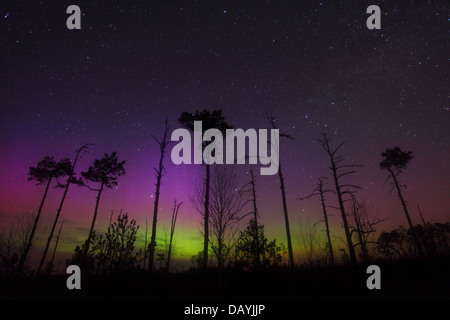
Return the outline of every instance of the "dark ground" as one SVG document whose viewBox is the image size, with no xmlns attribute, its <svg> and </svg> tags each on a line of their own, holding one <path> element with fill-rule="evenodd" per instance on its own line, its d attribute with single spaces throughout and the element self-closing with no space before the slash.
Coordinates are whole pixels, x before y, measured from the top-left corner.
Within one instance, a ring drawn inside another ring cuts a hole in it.
<svg viewBox="0 0 450 320">
<path fill-rule="evenodd" d="M 257 272 L 240 272 L 229 270 L 219 271 L 176 273 L 157 273 L 150 275 L 138 272 L 126 275 L 88 277 L 82 274 L 81 281 L 81 290 L 68 290 L 65 283 L 68 276 L 51 276 L 18 280 L 2 279 L 0 283 L 0 299 L 134 299 L 182 301 L 187 302 L 229 300 L 250 300 L 262 303 L 266 301 L 322 299 L 450 299 L 450 257 L 442 257 L 438 259 L 426 260 L 407 260 L 392 262 L 377 263 L 381 269 L 381 290 L 369 290 L 366 286 L 367 275 L 366 270 L 367 266 L 305 269 L 274 269 Z"/>
</svg>

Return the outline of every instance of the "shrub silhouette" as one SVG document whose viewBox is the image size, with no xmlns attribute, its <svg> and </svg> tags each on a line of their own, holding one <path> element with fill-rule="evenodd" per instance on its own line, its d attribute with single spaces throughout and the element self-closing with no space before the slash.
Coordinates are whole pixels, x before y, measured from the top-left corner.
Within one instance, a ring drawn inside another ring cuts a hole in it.
<svg viewBox="0 0 450 320">
<path fill-rule="evenodd" d="M 86 255 L 86 243 L 81 247 L 77 246 L 75 250 L 75 254 L 67 264 L 81 264 L 88 273 L 101 274 L 112 274 L 125 273 L 137 269 L 142 254 L 141 250 L 136 251 L 135 245 L 136 237 L 139 227 L 134 219 L 129 220 L 128 213 L 124 214 L 120 213 L 115 222 L 110 224 L 105 234 L 99 235 L 93 233 L 89 250 Z"/>
<path fill-rule="evenodd" d="M 236 257 L 235 264 L 240 267 L 247 268 L 254 267 L 258 262 L 258 258 L 257 254 L 259 254 L 259 260 L 265 267 L 281 265 L 282 260 L 282 256 L 286 251 L 283 244 L 277 244 L 276 239 L 269 241 L 264 234 L 264 225 L 256 225 L 252 218 L 248 224 L 245 230 L 241 231 L 236 246 Z M 255 232 L 257 227 L 257 233 Z"/>
</svg>

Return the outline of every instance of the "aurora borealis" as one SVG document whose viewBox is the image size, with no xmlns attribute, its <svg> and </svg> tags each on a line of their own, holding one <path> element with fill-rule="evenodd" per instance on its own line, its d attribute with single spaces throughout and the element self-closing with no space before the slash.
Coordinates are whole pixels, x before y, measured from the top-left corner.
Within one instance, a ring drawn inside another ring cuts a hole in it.
<svg viewBox="0 0 450 320">
<path fill-rule="evenodd" d="M 183 111 L 222 109 L 228 123 L 237 128 L 270 129 L 264 114 L 273 114 L 281 131 L 293 136 L 295 140 L 280 139 L 280 154 L 286 185 L 294 248 L 298 247 L 297 227 L 300 221 L 314 223 L 322 219 L 319 199 L 297 200 L 313 191 L 319 177 L 330 174 L 326 155 L 317 141 L 321 132 L 328 132 L 334 145 L 346 140 L 342 154 L 349 163 L 364 164 L 350 182 L 361 185 L 358 198 L 367 202 L 373 215 L 386 220 L 377 228 L 390 230 L 406 223 L 398 200 L 385 183 L 387 174 L 379 169 L 381 154 L 387 147 L 398 146 L 414 152 L 414 158 L 403 176 L 406 186 L 405 195 L 415 223 L 419 223 L 416 207 L 419 203 L 427 220 L 435 222 L 448 221 L 449 213 L 446 203 L 450 186 L 448 67 L 448 6 L 443 2 L 379 1 L 382 14 L 382 30 L 367 30 L 365 4 L 350 4 L 344 1 L 266 2 L 190 1 L 129 1 L 76 1 L 82 12 L 82 30 L 66 29 L 66 3 L 9 2 L 1 7 L 0 113 L 0 227 L 9 226 L 17 216 L 37 210 L 44 188 L 27 181 L 28 166 L 33 166 L 46 155 L 74 158 L 76 149 L 87 143 L 94 144 L 79 163 L 78 171 L 85 170 L 104 153 L 115 151 L 126 163 L 127 174 L 119 179 L 119 187 L 106 191 L 102 199 L 96 229 L 101 231 L 109 221 L 111 210 L 128 212 L 140 225 L 139 245 L 143 246 L 146 216 L 150 226 L 155 186 L 154 169 L 159 158 L 159 148 L 150 135 L 162 136 L 166 115 L 172 131 L 182 126 L 176 121 Z M 187 260 L 201 249 L 200 218 L 190 202 L 196 184 L 205 173 L 201 165 L 173 165 L 168 148 L 165 160 L 166 173 L 161 190 L 159 232 L 168 226 L 174 197 L 182 202 L 176 234 L 178 257 Z M 86 239 L 95 203 L 95 193 L 72 185 L 61 217 L 65 222 L 58 254 L 61 262 Z M 268 236 L 286 243 L 278 177 L 258 175 L 256 187 L 260 214 Z M 51 189 L 40 224 L 36 253 L 46 238 L 62 194 L 61 189 Z M 330 218 L 333 234 L 342 236 L 341 221 L 336 211 Z M 248 182 L 249 165 L 236 165 L 241 173 L 240 184 Z M 337 201 L 329 194 L 330 206 Z M 337 248 L 345 246 L 336 240 Z"/>
</svg>

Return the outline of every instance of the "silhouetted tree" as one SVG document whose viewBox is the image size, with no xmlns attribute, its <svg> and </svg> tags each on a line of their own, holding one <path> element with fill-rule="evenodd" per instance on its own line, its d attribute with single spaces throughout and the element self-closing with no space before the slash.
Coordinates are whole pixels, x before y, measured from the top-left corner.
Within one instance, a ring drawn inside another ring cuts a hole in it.
<svg viewBox="0 0 450 320">
<path fill-rule="evenodd" d="M 282 171 L 281 162 L 278 157 L 278 174 L 280 183 L 280 187 L 282 196 L 283 209 L 285 221 L 286 234 L 287 238 L 288 249 L 289 259 L 289 266 L 294 268 L 294 259 L 292 245 L 290 229 L 288 212 L 287 207 L 285 187 L 284 181 L 284 177 Z M 270 114 L 266 114 L 266 117 L 270 123 L 273 129 L 277 129 L 276 118 Z M 286 134 L 282 133 L 279 136 L 289 138 L 287 139 L 293 140 L 294 138 Z M 279 146 L 275 146 L 276 150 L 280 151 L 279 150 Z"/>
<path fill-rule="evenodd" d="M 360 252 L 360 256 L 364 262 L 368 263 L 370 259 L 369 248 L 369 244 L 378 244 L 371 239 L 376 231 L 375 226 L 387 219 L 372 218 L 369 213 L 369 208 L 364 201 L 358 202 L 356 198 L 357 197 L 353 197 L 352 209 L 352 213 L 354 221 L 354 226 L 351 226 L 351 234 L 356 233 L 358 241 L 354 245 L 355 247 L 360 246 L 361 250 Z"/>
<path fill-rule="evenodd" d="M 300 198 L 300 200 L 302 200 L 310 198 L 319 194 L 324 218 L 324 222 L 326 227 L 327 243 L 327 247 L 331 265 L 334 265 L 334 257 L 331 239 L 331 237 L 328 219 L 327 208 L 325 201 L 325 193 L 330 192 L 332 190 L 324 189 L 326 177 L 320 177 L 319 180 L 318 185 L 314 191 L 309 195 L 305 197 Z"/>
<path fill-rule="evenodd" d="M 148 221 L 146 216 L 145 221 L 145 234 L 144 245 L 143 262 L 143 267 L 145 271 L 146 269 L 146 262 L 148 258 L 148 246 L 147 242 L 148 228 Z"/>
<path fill-rule="evenodd" d="M 434 232 L 433 228 L 430 228 L 431 224 L 426 222 L 423 215 L 421 210 L 419 204 L 417 204 L 417 208 L 423 224 L 423 231 L 425 234 L 422 242 L 424 246 L 426 252 L 430 255 L 437 254 L 438 250 L 434 237 Z"/>
<path fill-rule="evenodd" d="M 260 225 L 256 226 L 252 218 L 248 224 L 245 230 L 241 231 L 235 249 L 235 262 L 236 266 L 240 266 L 246 268 L 251 267 L 249 268 L 255 267 L 258 259 L 255 255 L 255 252 L 259 252 L 261 256 L 259 258 L 261 265 L 265 267 L 274 266 L 281 264 L 285 252 L 283 244 L 277 244 L 276 239 L 269 241 L 264 234 L 264 225 Z M 254 237 L 256 233 L 258 233 L 258 237 Z M 256 249 L 257 244 L 260 248 Z M 258 238 L 258 243 L 256 241 Z"/>
<path fill-rule="evenodd" d="M 384 231 L 380 233 L 380 234 L 377 241 L 378 245 L 377 246 L 377 250 L 380 256 L 384 258 L 389 260 L 393 260 L 396 257 L 400 257 L 400 253 L 395 247 L 397 243 L 401 243 L 399 234 L 395 231 L 389 232 Z"/>
<path fill-rule="evenodd" d="M 257 207 L 256 194 L 256 186 L 255 177 L 253 172 L 253 168 L 251 168 L 250 171 L 251 181 L 250 179 L 252 197 L 253 211 L 254 231 L 255 231 L 254 235 L 255 247 L 255 264 L 257 268 L 260 264 L 260 251 L 259 253 L 260 247 L 259 243 L 258 220 L 259 216 Z"/>
<path fill-rule="evenodd" d="M 411 229 L 407 229 L 403 226 L 400 227 L 389 232 L 384 231 L 378 236 L 377 245 L 378 252 L 382 258 L 392 260 L 397 258 L 410 257 L 414 256 L 417 252 L 415 241 L 412 235 Z M 426 228 L 421 225 L 414 225 L 415 234 L 422 243 L 432 246 L 431 253 L 446 254 L 450 254 L 450 249 L 448 241 L 450 237 L 450 223 L 427 223 Z M 430 243 L 431 240 L 433 244 Z"/>
<path fill-rule="evenodd" d="M 90 244 L 92 238 L 100 200 L 104 188 L 108 188 L 110 189 L 118 185 L 117 179 L 126 173 L 124 166 L 127 161 L 119 161 L 119 160 L 115 151 L 109 155 L 105 153 L 103 158 L 94 161 L 94 165 L 89 167 L 88 171 L 81 173 L 86 182 L 83 184 L 90 189 L 97 192 L 96 203 L 92 222 L 88 238 L 86 241 L 85 249 L 86 254 L 88 253 Z M 92 182 L 100 184 L 98 189 L 91 188 L 87 183 Z"/>
<path fill-rule="evenodd" d="M 300 240 L 299 242 L 299 246 L 302 250 L 299 251 L 302 252 L 306 262 L 305 264 L 309 267 L 313 267 L 315 261 L 319 262 L 319 258 L 318 255 L 317 250 L 320 246 L 319 240 L 317 234 L 317 223 L 310 223 L 309 219 L 306 221 L 299 221 L 299 236 Z"/>
<path fill-rule="evenodd" d="M 97 235 L 93 231 L 91 247 L 86 251 L 86 242 L 80 249 L 79 245 L 75 250 L 75 254 L 67 264 L 83 264 L 84 270 L 88 273 L 92 272 L 98 274 L 113 274 L 129 272 L 138 268 L 138 262 L 143 252 L 135 250 L 135 243 L 137 234 L 139 227 L 134 219 L 129 220 L 128 213 L 123 214 L 121 211 L 115 222 L 110 224 L 105 234 L 101 235 Z"/>
<path fill-rule="evenodd" d="M 209 227 L 210 233 L 209 240 L 212 251 L 217 260 L 219 269 L 224 266 L 234 246 L 236 240 L 235 235 L 237 231 L 235 227 L 237 223 L 247 215 L 243 210 L 248 201 L 245 201 L 244 196 L 249 190 L 246 190 L 247 184 L 240 188 L 237 182 L 237 178 L 235 173 L 231 166 L 222 165 L 215 168 L 211 180 L 209 206 L 210 210 L 209 215 Z M 203 188 L 198 188 L 196 197 L 193 199 L 193 203 L 198 212 L 202 212 L 202 204 L 204 204 L 204 192 Z"/>
<path fill-rule="evenodd" d="M 39 221 L 43 206 L 45 202 L 50 185 L 53 180 L 70 174 L 70 160 L 66 158 L 61 160 L 60 162 L 56 162 L 52 156 L 47 156 L 38 163 L 37 167 L 30 167 L 28 180 L 31 181 L 32 180 L 37 181 L 37 185 L 41 185 L 46 184 L 45 190 L 37 213 L 35 217 L 35 220 L 26 246 L 21 257 L 19 265 L 19 273 L 21 273 L 23 269 L 26 260 L 27 260 L 29 252 L 33 244 L 32 244 L 38 222 Z"/>
<path fill-rule="evenodd" d="M 88 148 L 89 144 L 85 144 L 80 148 L 76 150 L 76 155 L 73 164 L 67 160 L 60 164 L 63 165 L 65 171 L 68 176 L 68 178 L 65 185 L 59 183 L 59 187 L 64 188 L 64 192 L 57 211 L 45 248 L 37 270 L 36 275 L 39 275 L 44 265 L 46 256 L 48 250 L 53 237 L 54 232 L 60 216 L 62 208 L 66 198 L 69 188 L 70 184 L 75 183 L 79 184 L 82 182 L 76 179 L 74 175 L 75 175 L 75 168 L 79 158 L 80 158 L 81 152 L 86 152 L 87 148 Z"/>
<path fill-rule="evenodd" d="M 352 212 L 354 220 L 355 226 L 351 232 L 356 232 L 361 248 L 361 256 L 363 261 L 366 262 L 369 260 L 369 256 L 367 247 L 366 242 L 366 237 L 365 230 L 363 230 L 363 225 L 362 227 L 363 220 L 361 219 L 365 212 L 364 212 L 366 208 L 361 205 L 363 204 L 358 203 L 355 197 L 353 200 Z"/>
<path fill-rule="evenodd" d="M 383 160 L 380 163 L 380 169 L 389 171 L 389 178 L 391 178 L 393 182 L 393 187 L 391 190 L 392 193 L 393 188 L 396 188 L 404 213 L 407 219 L 408 224 L 418 252 L 420 256 L 424 256 L 423 250 L 415 233 L 411 219 L 408 211 L 406 202 L 401 191 L 401 185 L 399 184 L 398 177 L 406 168 L 408 163 L 413 159 L 413 151 L 404 151 L 397 147 L 387 148 L 385 152 L 382 153 Z"/>
<path fill-rule="evenodd" d="M 203 251 L 201 251 L 191 257 L 191 262 L 195 269 L 199 269 L 204 267 L 203 258 L 204 260 L 204 255 Z"/>
<path fill-rule="evenodd" d="M 320 140 L 323 149 L 327 154 L 331 165 L 329 168 L 332 172 L 336 195 L 338 199 L 339 207 L 343 223 L 351 264 L 356 264 L 356 258 L 355 251 L 347 218 L 347 215 L 344 203 L 345 202 L 352 199 L 345 199 L 344 196 L 347 195 L 353 196 L 355 189 L 361 189 L 360 187 L 352 184 L 344 183 L 341 181 L 342 177 L 352 174 L 357 172 L 352 168 L 358 167 L 362 167 L 362 165 L 346 164 L 342 164 L 344 158 L 337 153 L 343 146 L 344 142 L 340 143 L 337 147 L 333 148 L 330 145 L 330 139 L 326 133 L 322 133 L 323 140 Z"/>
<path fill-rule="evenodd" d="M 171 258 L 172 248 L 173 239 L 179 210 L 180 207 L 183 202 L 177 203 L 177 199 L 174 199 L 174 206 L 172 212 L 171 224 L 170 233 L 170 237 L 168 251 L 166 265 L 166 270 L 169 271 Z"/>
<path fill-rule="evenodd" d="M 11 225 L 0 230 L 0 276 L 6 278 L 10 277 L 14 278 L 19 272 L 20 259 L 24 256 L 25 249 L 27 248 L 29 238 L 35 222 L 35 215 L 30 213 L 17 217 L 16 221 Z M 25 270 L 26 260 L 23 267 L 21 271 Z"/>
<path fill-rule="evenodd" d="M 205 110 L 201 111 L 196 111 L 195 113 L 183 112 L 178 120 L 184 127 L 194 132 L 194 121 L 202 121 L 202 128 L 203 132 L 209 129 L 217 129 L 223 133 L 225 133 L 226 129 L 231 129 L 231 127 L 225 120 L 221 110 L 215 110 L 211 112 Z M 204 228 L 204 247 L 203 254 L 204 256 L 202 261 L 204 270 L 205 268 L 206 270 L 208 263 L 209 228 L 209 201 L 210 179 L 210 165 L 206 164 L 206 169 L 204 205 L 204 220 L 203 224 Z M 203 142 L 202 147 L 202 151 L 207 146 L 210 142 Z"/>
<path fill-rule="evenodd" d="M 396 229 L 389 232 L 383 230 L 378 237 L 376 250 L 379 256 L 386 259 L 391 260 L 402 257 L 407 257 L 411 256 L 411 252 L 408 238 L 409 236 L 407 231 L 402 225 Z"/>
<path fill-rule="evenodd" d="M 149 271 L 153 271 L 153 266 L 154 254 L 156 246 L 156 237 L 157 223 L 158 209 L 160 193 L 161 181 L 163 176 L 164 166 L 164 157 L 167 145 L 171 142 L 168 138 L 168 130 L 169 132 L 168 121 L 166 117 L 165 122 L 165 128 L 163 137 L 160 141 L 152 135 L 154 139 L 158 144 L 160 148 L 160 157 L 159 161 L 158 168 L 154 168 L 156 177 L 156 186 L 154 206 L 153 214 L 152 229 L 152 233 L 149 248 Z"/>
<path fill-rule="evenodd" d="M 450 223 L 448 222 L 446 223 L 434 223 L 429 226 L 429 228 L 433 231 L 430 233 L 434 236 L 434 241 L 439 252 L 443 254 L 449 254 L 450 252 L 449 240 L 450 238 Z"/>
<path fill-rule="evenodd" d="M 60 226 L 60 228 L 56 238 L 55 244 L 51 259 L 47 266 L 47 274 L 51 274 L 53 272 L 54 268 L 54 261 L 58 245 L 61 233 L 64 223 L 65 220 L 63 220 Z"/>
<path fill-rule="evenodd" d="M 165 254 L 163 253 L 158 253 L 157 256 L 157 261 L 159 261 L 159 270 L 162 270 L 162 264 L 165 259 Z"/>
</svg>

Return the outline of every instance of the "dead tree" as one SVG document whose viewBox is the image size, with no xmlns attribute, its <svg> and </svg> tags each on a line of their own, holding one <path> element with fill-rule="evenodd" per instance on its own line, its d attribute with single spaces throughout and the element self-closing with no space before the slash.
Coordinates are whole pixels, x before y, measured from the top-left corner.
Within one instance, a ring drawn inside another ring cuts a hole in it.
<svg viewBox="0 0 450 320">
<path fill-rule="evenodd" d="M 211 177 L 209 204 L 209 242 L 212 252 L 217 260 L 219 269 L 224 266 L 237 240 L 235 236 L 237 232 L 235 227 L 237 223 L 245 217 L 250 214 L 243 211 L 244 208 L 249 201 L 243 198 L 249 190 L 246 189 L 249 183 L 239 188 L 236 175 L 231 166 L 222 165 L 215 168 L 213 175 Z M 203 185 L 197 189 L 196 195 L 193 200 L 194 206 L 199 213 L 203 214 L 204 192 Z"/>
<path fill-rule="evenodd" d="M 47 273 L 49 274 L 53 271 L 54 267 L 54 261 L 58 245 L 61 233 L 64 223 L 65 220 L 63 220 L 60 226 L 60 228 L 56 238 L 54 249 L 52 255 L 52 257 L 47 267 Z"/>
<path fill-rule="evenodd" d="M 356 232 L 361 248 L 361 255 L 364 262 L 366 262 L 369 260 L 369 256 L 366 241 L 367 243 L 366 236 L 366 232 L 370 232 L 370 230 L 367 231 L 363 229 L 363 223 L 362 218 L 364 214 L 365 216 L 365 209 L 362 205 L 357 202 L 356 198 L 353 198 L 353 200 L 352 213 L 354 218 L 355 226 L 351 232 Z"/>
<path fill-rule="evenodd" d="M 254 225 L 254 229 L 255 233 L 254 232 L 255 250 L 255 265 L 258 266 L 260 265 L 260 250 L 259 245 L 258 224 L 258 220 L 259 216 L 257 208 L 256 195 L 255 177 L 253 172 L 253 168 L 251 168 L 250 170 L 251 182 L 250 180 L 252 194 L 253 214 Z"/>
<path fill-rule="evenodd" d="M 299 235 L 300 237 L 299 246 L 304 248 L 304 256 L 306 260 L 306 264 L 310 267 L 314 266 L 314 261 L 317 257 L 316 252 L 316 248 L 320 245 L 317 236 L 317 223 L 311 224 L 308 218 L 307 222 L 299 220 Z"/>
<path fill-rule="evenodd" d="M 331 265 L 334 266 L 334 257 L 331 239 L 329 224 L 328 219 L 327 208 L 324 195 L 328 192 L 331 192 L 331 190 L 324 189 L 324 188 L 326 177 L 321 177 L 320 176 L 318 185 L 314 191 L 309 195 L 305 197 L 300 198 L 300 200 L 302 200 L 310 198 L 319 194 L 321 203 L 324 218 L 324 222 L 326 227 L 327 242 L 327 246 L 329 254 L 330 260 Z"/>
<path fill-rule="evenodd" d="M 417 204 L 417 208 L 424 227 L 425 234 L 425 238 L 429 238 L 427 240 L 431 243 L 432 251 L 434 254 L 438 252 L 438 247 L 435 240 L 434 232 L 433 228 L 429 228 L 431 227 L 431 224 L 426 222 L 423 215 L 421 210 L 419 204 Z"/>
<path fill-rule="evenodd" d="M 145 219 L 145 226 L 146 224 L 145 231 L 144 249 L 143 258 L 143 269 L 146 270 L 147 251 L 147 241 L 148 229 L 148 225 L 147 216 Z"/>
<path fill-rule="evenodd" d="M 370 239 L 376 232 L 375 226 L 388 219 L 372 218 L 370 214 L 369 209 L 365 202 L 361 201 L 362 202 L 357 201 L 356 197 L 354 195 L 352 198 L 352 214 L 354 223 L 351 227 L 351 235 L 356 234 L 358 240 L 354 245 L 355 248 L 360 246 L 361 248 L 360 256 L 364 262 L 369 262 L 370 258 L 369 249 L 368 244 L 374 244 L 378 246 L 382 246 L 383 244 L 374 240 Z"/>
<path fill-rule="evenodd" d="M 166 271 L 168 272 L 170 267 L 170 263 L 172 250 L 172 246 L 175 229 L 179 210 L 180 207 L 183 202 L 177 203 L 177 199 L 174 199 L 174 206 L 172 212 L 171 224 L 170 235 L 169 245 L 167 258 L 166 265 Z"/>
<path fill-rule="evenodd" d="M 74 177 L 75 173 L 75 168 L 78 161 L 82 152 L 86 152 L 88 148 L 89 144 L 85 144 L 80 148 L 76 150 L 76 155 L 73 163 L 70 168 L 69 175 L 65 185 L 59 185 L 64 188 L 64 192 L 57 211 L 45 248 L 37 270 L 36 275 L 39 275 L 44 265 L 48 249 L 52 240 L 54 232 L 60 216 L 62 208 L 66 198 L 69 188 L 70 184 L 74 183 L 78 184 L 82 183 Z"/>
<path fill-rule="evenodd" d="M 280 183 L 280 187 L 282 196 L 283 211 L 285 220 L 285 224 L 287 240 L 288 247 L 289 263 L 290 268 L 295 266 L 292 245 L 289 220 L 287 205 L 285 186 L 284 181 L 284 177 L 282 172 L 282 168 L 280 159 L 278 157 L 278 174 Z M 277 129 L 276 118 L 270 114 L 266 114 L 266 118 L 270 123 L 273 129 Z M 283 133 L 279 136 L 285 137 L 291 140 L 295 138 Z M 279 145 L 274 147 L 279 151 Z"/>
<path fill-rule="evenodd" d="M 353 244 L 345 207 L 344 203 L 352 199 L 345 199 L 345 196 L 351 196 L 355 193 L 355 189 L 362 189 L 358 186 L 341 182 L 344 176 L 356 173 L 354 168 L 359 167 L 363 167 L 362 165 L 354 164 L 343 164 L 344 158 L 337 154 L 344 144 L 344 142 L 340 143 L 337 147 L 333 148 L 330 145 L 330 139 L 326 133 L 322 133 L 323 140 L 320 140 L 323 149 L 327 154 L 329 158 L 330 164 L 329 168 L 332 172 L 335 189 L 334 191 L 337 197 L 345 234 L 350 257 L 350 261 L 352 265 L 356 265 L 356 258 L 354 246 Z"/>
<path fill-rule="evenodd" d="M 352 213 L 354 220 L 354 226 L 351 227 L 351 234 L 356 233 L 358 242 L 354 244 L 355 247 L 360 246 L 361 248 L 361 256 L 364 262 L 368 262 L 370 258 L 368 244 L 377 244 L 379 243 L 370 240 L 370 236 L 376 232 L 375 226 L 380 223 L 387 219 L 383 219 L 371 218 L 369 213 L 369 209 L 365 202 L 358 202 L 354 196 L 353 198 L 352 209 Z"/>
<path fill-rule="evenodd" d="M 158 209 L 160 193 L 160 189 L 162 182 L 163 172 L 165 171 L 164 164 L 164 157 L 166 150 L 167 145 L 171 142 L 168 138 L 168 130 L 169 132 L 168 121 L 166 117 L 165 122 L 165 128 L 163 137 L 160 141 L 152 135 L 154 139 L 158 144 L 160 148 L 160 157 L 159 161 L 158 168 L 154 168 L 155 171 L 156 181 L 155 187 L 156 186 L 154 206 L 153 214 L 152 229 L 152 233 L 149 248 L 149 262 L 148 271 L 153 271 L 153 267 L 154 255 L 156 247 L 156 237 L 157 223 Z"/>
</svg>

